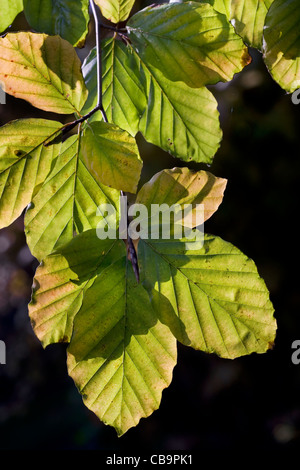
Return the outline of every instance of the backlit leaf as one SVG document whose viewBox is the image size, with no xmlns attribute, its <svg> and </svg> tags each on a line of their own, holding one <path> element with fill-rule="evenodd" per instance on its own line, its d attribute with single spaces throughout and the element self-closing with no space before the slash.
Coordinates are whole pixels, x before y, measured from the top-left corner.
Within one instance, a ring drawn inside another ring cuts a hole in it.
<svg viewBox="0 0 300 470">
<path fill-rule="evenodd" d="M 59 122 L 41 119 L 22 119 L 8 123 L 0 128 L 0 228 L 10 225 L 22 212 L 32 199 L 34 193 L 44 181 L 49 173 L 54 159 L 57 155 L 58 149 L 57 145 L 46 147 L 42 144 L 62 126 Z"/>
<path fill-rule="evenodd" d="M 171 170 L 164 170 L 154 175 L 149 182 L 145 183 L 138 193 L 136 202 L 145 205 L 150 213 L 152 204 L 166 204 L 169 206 L 176 204 L 182 205 L 187 204 L 204 204 L 204 221 L 211 217 L 213 213 L 217 210 L 222 201 L 224 192 L 226 186 L 227 180 L 216 177 L 208 171 L 193 171 L 186 168 L 174 168 Z"/>
<path fill-rule="evenodd" d="M 160 71 L 149 69 L 132 47 L 114 39 L 109 39 L 104 43 L 103 54 L 103 103 L 109 120 L 126 130 L 134 136 L 139 130 L 148 141 L 159 146 L 173 155 L 187 161 L 194 161 L 210 163 L 220 144 L 222 133 L 220 127 L 217 103 L 212 93 L 205 88 L 191 88 L 182 82 L 171 82 Z M 96 54 L 94 49 L 83 65 L 83 72 L 89 92 L 89 97 L 82 113 L 86 113 L 94 107 L 97 99 Z M 92 119 L 100 119 L 100 113 L 96 113 Z"/>
<path fill-rule="evenodd" d="M 267 15 L 264 32 L 264 45 L 263 49 L 265 62 L 273 78 L 282 88 L 288 92 L 292 92 L 300 88 L 300 11 L 298 0 L 274 0 Z"/>
<path fill-rule="evenodd" d="M 162 391 L 171 383 L 173 367 L 176 363 L 176 341 L 169 328 L 160 322 L 151 306 L 148 295 L 141 284 L 136 283 L 132 269 L 126 255 L 125 243 L 115 240 L 98 240 L 94 230 L 80 235 L 57 252 L 49 256 L 37 270 L 36 279 L 37 286 L 30 307 L 30 315 L 36 332 L 45 344 L 54 341 L 70 341 L 67 361 L 69 373 L 82 395 L 85 404 L 105 423 L 115 427 L 119 435 L 124 434 L 131 426 L 136 426 L 140 418 L 148 416 L 159 407 Z"/>
<path fill-rule="evenodd" d="M 228 20 L 230 20 L 230 11 L 231 1 L 233 0 L 198 0 L 200 4 L 201 3 L 208 3 L 213 6 L 214 9 L 219 12 L 226 15 Z"/>
<path fill-rule="evenodd" d="M 235 73 L 240 72 L 251 60 L 245 45 L 225 16 L 216 11 L 208 4 L 201 4 L 194 2 L 167 4 L 148 7 L 131 17 L 127 25 L 130 39 L 134 48 L 148 67 L 159 69 L 169 80 L 174 82 L 181 81 L 192 87 L 196 88 L 221 81 L 228 81 L 232 79 Z"/>
<path fill-rule="evenodd" d="M 135 55 L 132 55 L 123 42 L 111 38 L 103 40 L 102 49 L 103 87 L 103 105 L 109 122 L 112 122 L 128 132 L 133 136 L 138 133 L 140 116 L 143 112 L 147 104 L 147 100 L 145 95 L 144 86 L 141 80 L 141 76 L 136 74 L 137 61 Z M 80 113 L 85 114 L 94 108 L 97 103 L 97 59 L 96 48 L 93 48 L 83 64 L 82 70 L 84 78 L 88 91 L 88 98 L 84 107 Z M 101 113 L 97 112 L 90 118 L 90 122 L 94 120 L 101 120 Z"/>
<path fill-rule="evenodd" d="M 69 43 L 58 36 L 50 36 L 28 32 L 8 33 L 4 38 L 0 38 L 0 80 L 4 83 L 6 93 L 27 100 L 33 105 L 44 110 L 62 114 L 68 114 L 76 112 L 81 109 L 87 97 L 87 93 L 81 71 L 81 63 L 74 48 Z"/>
<path fill-rule="evenodd" d="M 244 40 L 249 45 L 261 49 L 262 47 L 263 30 L 267 13 L 273 1 L 274 0 L 231 0 L 231 19 L 236 31 Z"/>
<path fill-rule="evenodd" d="M 113 23 L 118 23 L 124 21 L 128 18 L 135 1 L 136 0 L 94 0 L 96 5 L 98 5 L 101 11 L 102 15 Z"/>
<path fill-rule="evenodd" d="M 203 248 L 188 251 L 183 240 L 139 240 L 139 254 L 141 275 L 145 286 L 148 290 L 154 307 L 161 321 L 169 326 L 179 341 L 194 348 L 218 355 L 225 358 L 233 358 L 254 352 L 263 353 L 273 346 L 276 330 L 276 322 L 273 316 L 273 308 L 268 291 L 253 262 L 232 245 L 215 236 L 205 235 Z"/>
<path fill-rule="evenodd" d="M 1 0 L 1 5 L 0 26 L 0 33 L 4 31 L 6 28 L 12 24 L 15 18 L 23 9 L 23 0 Z"/>
<path fill-rule="evenodd" d="M 46 257 L 38 268 L 35 274 L 32 299 L 29 305 L 29 314 L 36 335 L 44 346 L 58 342 L 70 342 L 73 328 L 73 321 L 81 306 L 84 293 L 94 281 L 98 270 L 109 265 L 124 254 L 124 243 L 116 240 L 102 240 L 100 251 L 99 246 L 100 240 L 95 236 L 91 236 L 91 231 L 87 231 L 56 250 L 56 252 Z M 79 265 L 80 269 L 80 279 L 76 269 Z"/>
<path fill-rule="evenodd" d="M 102 204 L 111 204 L 118 214 L 119 206 L 119 192 L 98 183 L 88 170 L 82 157 L 80 148 L 81 142 L 80 134 L 71 137 L 64 142 L 59 150 L 59 155 L 51 172 L 41 188 L 34 198 L 25 215 L 25 232 L 28 246 L 35 257 L 40 260 L 50 253 L 59 246 L 71 240 L 74 235 L 96 227 L 104 215 L 101 211 L 97 213 L 97 208 Z M 105 217 L 107 225 L 114 224 L 115 221 Z"/>
<path fill-rule="evenodd" d="M 46 33 L 50 35 L 58 35 L 67 40 L 75 46 L 79 47 L 83 46 L 88 31 L 89 15 L 89 0 L 24 0 L 24 10 L 27 21 L 35 31 Z"/>
<path fill-rule="evenodd" d="M 94 121 L 84 128 L 81 147 L 83 158 L 88 168 L 95 177 L 97 181 L 121 190 L 135 193 L 140 176 L 142 165 L 135 139 L 126 132 L 115 125 L 98 121 Z"/>
</svg>

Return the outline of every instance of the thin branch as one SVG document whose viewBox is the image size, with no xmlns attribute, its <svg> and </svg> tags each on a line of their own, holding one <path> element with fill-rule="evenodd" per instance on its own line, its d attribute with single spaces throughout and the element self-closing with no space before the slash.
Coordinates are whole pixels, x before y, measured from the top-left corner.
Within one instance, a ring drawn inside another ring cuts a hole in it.
<svg viewBox="0 0 300 470">
<path fill-rule="evenodd" d="M 103 23 L 100 23 L 100 24 L 102 28 L 110 30 L 120 34 L 128 32 L 126 28 L 118 28 L 118 26 L 115 27 L 115 26 L 108 25 Z"/>
<path fill-rule="evenodd" d="M 138 260 L 136 249 L 133 241 L 129 235 L 127 230 L 127 238 L 125 244 L 126 242 L 127 252 L 127 256 L 131 263 L 135 277 L 138 283 L 140 282 L 140 278 Z M 127 211 L 127 229 L 129 225 L 128 210 Z M 120 194 L 122 198 L 124 194 L 124 193 L 121 189 Z"/>
<path fill-rule="evenodd" d="M 96 6 L 93 0 L 91 0 L 90 3 L 94 19 L 95 25 L 96 46 L 97 58 L 97 103 L 95 107 L 89 112 L 85 115 L 69 123 L 62 127 L 61 131 L 60 136 L 64 136 L 79 124 L 83 123 L 85 121 L 98 111 L 100 111 L 104 122 L 108 123 L 107 115 L 106 114 L 103 105 L 102 97 L 103 93 L 102 80 L 103 82 L 102 73 L 102 60 L 101 39 L 100 22 L 97 11 Z M 45 146 L 48 146 L 54 143 L 59 139 L 59 135 L 54 138 L 56 139 L 46 143 Z"/>
<path fill-rule="evenodd" d="M 101 30 L 100 21 L 98 17 L 98 13 L 95 4 L 93 0 L 90 2 L 93 15 L 95 24 L 96 45 L 97 57 L 97 104 L 96 108 L 101 112 L 104 122 L 108 122 L 107 116 L 103 107 L 102 96 L 103 95 L 102 84 L 103 79 L 102 76 L 102 59 L 101 36 Z"/>
</svg>

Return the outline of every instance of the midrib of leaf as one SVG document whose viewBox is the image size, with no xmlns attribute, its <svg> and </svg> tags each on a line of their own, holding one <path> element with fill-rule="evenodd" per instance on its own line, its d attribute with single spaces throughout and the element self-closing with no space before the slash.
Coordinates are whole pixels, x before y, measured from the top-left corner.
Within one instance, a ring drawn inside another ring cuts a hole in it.
<svg viewBox="0 0 300 470">
<path fill-rule="evenodd" d="M 81 135 L 81 124 L 78 129 L 78 134 L 77 145 L 75 165 L 74 178 L 73 186 L 72 203 L 72 231 L 74 232 L 76 227 L 75 224 L 75 214 L 74 216 L 75 210 L 76 191 L 77 185 L 78 163 L 79 163 L 79 151 Z"/>
<path fill-rule="evenodd" d="M 128 275 L 127 277 L 128 267 L 128 256 L 126 256 L 125 269 L 125 280 L 124 285 L 125 283 L 124 289 L 125 301 L 123 317 L 124 319 L 124 324 L 123 345 L 123 349 L 122 370 L 122 374 L 121 395 L 121 409 L 120 414 L 122 418 L 122 416 L 124 403 L 125 403 L 123 390 L 124 386 L 125 370 L 126 350 L 125 346 L 125 342 L 127 331 L 127 319 L 128 315 L 126 315 L 127 309 L 127 281 Z M 131 416 L 132 416 L 131 412 L 129 409 Z M 137 397 L 138 401 L 140 400 Z"/>
<path fill-rule="evenodd" d="M 65 185 L 73 176 L 73 174 L 66 179 L 64 183 L 58 190 L 55 194 L 53 194 L 49 200 L 45 201 L 44 205 L 36 214 L 31 220 L 31 223 L 40 213 L 46 204 L 48 204 L 51 199 L 57 196 L 57 193 L 63 189 Z M 52 222 L 52 218 L 44 228 L 39 237 L 34 245 L 31 244 L 31 250 L 33 251 L 36 246 L 40 241 L 42 237 L 47 230 L 49 226 Z M 60 207 L 59 212 L 55 215 L 57 216 L 58 214 L 65 206 L 72 196 L 72 195 L 65 200 L 64 204 Z M 68 224 L 70 220 L 70 218 L 66 223 L 63 230 L 56 240 L 56 243 L 58 240 L 60 235 L 61 235 Z M 70 164 L 70 160 L 59 170 L 59 174 L 64 168 L 66 166 Z M 52 180 L 57 174 L 57 173 L 49 180 L 46 181 L 48 182 Z M 70 148 L 72 144 L 71 144 L 69 148 L 65 150 L 67 151 Z"/>
</svg>

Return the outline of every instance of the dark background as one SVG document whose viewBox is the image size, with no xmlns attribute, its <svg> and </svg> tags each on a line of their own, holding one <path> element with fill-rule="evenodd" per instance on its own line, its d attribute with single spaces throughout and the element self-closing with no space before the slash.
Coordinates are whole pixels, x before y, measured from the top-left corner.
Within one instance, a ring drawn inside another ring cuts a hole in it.
<svg viewBox="0 0 300 470">
<path fill-rule="evenodd" d="M 182 450 L 191 452 L 233 450 L 246 446 L 252 450 L 292 450 L 300 444 L 300 367 L 291 362 L 291 343 L 300 337 L 300 306 L 298 241 L 299 237 L 298 225 L 300 173 L 300 106 L 292 105 L 291 98 L 270 78 L 259 52 L 250 49 L 253 62 L 229 84 L 210 87 L 218 100 L 224 139 L 210 169 L 215 175 L 229 179 L 224 200 L 218 211 L 206 224 L 206 231 L 220 236 L 238 247 L 256 262 L 259 271 L 269 288 L 278 324 L 278 332 L 274 349 L 264 354 L 226 360 L 179 345 L 178 364 L 175 368 L 172 384 L 163 393 L 161 408 L 119 439 L 113 429 L 102 424 L 84 405 L 72 381 L 67 375 L 65 345 L 51 345 L 44 351 L 32 331 L 28 317 L 27 304 L 30 299 L 32 280 L 37 263 L 26 247 L 22 216 L 11 226 L 0 231 L 0 339 L 5 341 L 7 350 L 7 365 L 0 365 L 0 450 L 76 450 L 153 451 Z M 186 165 L 139 138 L 139 145 L 144 164 L 142 183 L 162 169 Z M 7 105 L 0 105 L 0 125 L 19 117 L 36 117 L 57 118 L 57 116 L 39 111 L 23 101 L 7 96 Z M 11 29 L 16 31 L 29 28 L 20 13 Z M 93 24 L 86 46 L 79 54 L 82 59 L 93 44 Z M 203 165 L 191 165 L 191 168 L 208 169 Z"/>
</svg>

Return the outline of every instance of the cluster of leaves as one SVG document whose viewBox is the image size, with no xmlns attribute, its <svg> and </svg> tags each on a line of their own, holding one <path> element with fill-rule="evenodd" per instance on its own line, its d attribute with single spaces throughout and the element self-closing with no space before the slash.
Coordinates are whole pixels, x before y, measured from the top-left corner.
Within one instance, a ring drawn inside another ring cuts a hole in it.
<svg viewBox="0 0 300 470">
<path fill-rule="evenodd" d="M 205 221 L 217 210 L 222 200 L 227 181 L 206 171 L 192 171 L 185 167 L 161 171 L 137 191 L 143 163 L 134 137 L 139 131 L 147 140 L 186 162 L 211 163 L 222 139 L 216 100 L 206 86 L 221 81 L 229 81 L 251 61 L 247 45 L 261 49 L 270 72 L 284 89 L 291 92 L 300 85 L 298 0 L 210 0 L 206 2 L 173 2 L 147 7 L 129 18 L 134 0 L 95 0 L 106 22 L 101 26 L 110 32 L 90 53 L 82 65 L 74 48 L 82 46 L 88 34 L 89 0 L 12 0 L 3 2 L 0 27 L 3 31 L 23 9 L 33 31 L 4 34 L 0 39 L 0 79 L 8 93 L 46 111 L 75 116 L 71 126 L 47 119 L 19 119 L 0 127 L 0 228 L 11 224 L 25 210 L 25 230 L 28 247 L 40 263 L 36 273 L 29 313 L 35 333 L 44 346 L 56 342 L 69 342 L 67 357 L 68 369 L 83 397 L 85 403 L 104 422 L 115 427 L 119 436 L 158 408 L 163 389 L 170 384 L 176 360 L 176 342 L 226 358 L 233 358 L 254 352 L 262 353 L 272 347 L 277 327 L 268 291 L 253 262 L 229 243 L 216 236 L 205 234 L 203 248 L 188 251 L 184 240 L 139 240 L 137 247 L 139 278 L 134 275 L 132 250 L 120 239 L 99 240 L 95 228 L 113 224 L 107 214 L 99 211 L 99 205 L 110 203 L 119 215 L 119 191 L 136 194 L 136 201 L 150 208 L 152 204 L 204 204 Z M 76 126 L 79 130 L 66 138 L 66 132 Z"/>
</svg>

